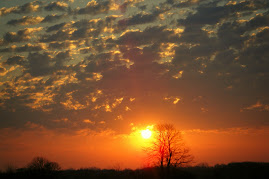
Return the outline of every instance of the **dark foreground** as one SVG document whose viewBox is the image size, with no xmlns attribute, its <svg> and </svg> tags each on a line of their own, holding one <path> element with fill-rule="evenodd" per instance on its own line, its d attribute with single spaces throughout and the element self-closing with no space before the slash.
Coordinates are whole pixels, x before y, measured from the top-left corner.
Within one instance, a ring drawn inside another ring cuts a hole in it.
<svg viewBox="0 0 269 179">
<path fill-rule="evenodd" d="M 245 162 L 243 163 L 231 163 L 227 165 L 217 165 L 213 167 L 202 166 L 179 168 L 172 168 L 169 173 L 162 174 L 161 170 L 158 168 L 147 168 L 135 170 L 131 170 L 127 169 L 123 170 L 103 170 L 91 168 L 89 169 L 70 170 L 50 171 L 37 171 L 26 169 L 19 169 L 0 173 L 0 179 L 10 178 L 14 178 L 18 179 L 23 178 L 35 178 L 40 179 L 38 178 L 67 179 L 119 179 L 158 179 L 167 178 L 190 179 L 269 179 L 269 163 L 263 163 Z"/>
</svg>

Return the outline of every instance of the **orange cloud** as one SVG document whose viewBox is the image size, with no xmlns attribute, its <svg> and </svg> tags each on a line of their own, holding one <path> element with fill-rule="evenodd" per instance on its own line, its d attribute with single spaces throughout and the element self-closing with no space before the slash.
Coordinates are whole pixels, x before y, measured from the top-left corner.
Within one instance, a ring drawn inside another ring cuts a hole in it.
<svg viewBox="0 0 269 179">
<path fill-rule="evenodd" d="M 240 110 L 241 112 L 246 111 L 269 111 L 269 105 L 265 104 L 263 104 L 259 101 L 256 101 L 258 102 L 254 104 L 247 107 L 243 108 Z"/>
</svg>

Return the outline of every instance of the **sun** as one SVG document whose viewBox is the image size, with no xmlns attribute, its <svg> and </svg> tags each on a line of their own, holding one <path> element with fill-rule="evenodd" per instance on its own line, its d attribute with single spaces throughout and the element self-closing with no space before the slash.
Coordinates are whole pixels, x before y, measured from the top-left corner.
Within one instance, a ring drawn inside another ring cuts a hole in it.
<svg viewBox="0 0 269 179">
<path fill-rule="evenodd" d="M 141 134 L 144 139 L 149 139 L 151 136 L 152 132 L 148 129 L 144 130 L 143 131 L 142 129 Z"/>
</svg>

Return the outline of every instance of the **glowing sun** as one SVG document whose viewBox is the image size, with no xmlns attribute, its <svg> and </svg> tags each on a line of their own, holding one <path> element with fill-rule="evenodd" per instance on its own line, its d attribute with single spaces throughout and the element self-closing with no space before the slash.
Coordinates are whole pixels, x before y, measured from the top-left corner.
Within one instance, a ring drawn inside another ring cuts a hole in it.
<svg viewBox="0 0 269 179">
<path fill-rule="evenodd" d="M 143 131 L 142 129 L 141 134 L 144 139 L 147 139 L 151 137 L 152 132 L 148 129 L 144 130 Z"/>
</svg>

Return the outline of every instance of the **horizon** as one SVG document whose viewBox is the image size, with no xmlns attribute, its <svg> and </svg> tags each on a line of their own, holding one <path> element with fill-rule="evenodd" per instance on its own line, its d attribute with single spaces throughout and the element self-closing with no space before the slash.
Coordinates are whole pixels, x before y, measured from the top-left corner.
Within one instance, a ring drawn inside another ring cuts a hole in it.
<svg viewBox="0 0 269 179">
<path fill-rule="evenodd" d="M 206 163 L 211 166 L 245 161 L 262 162 L 269 162 L 269 2 L 263 0 L 126 0 L 1 0 L 0 5 L 0 156 L 0 170 L 10 164 L 20 168 L 25 166 L 34 156 L 42 156 L 58 163 L 65 169 L 83 167 L 112 168 L 119 165 L 124 168 L 135 169 L 152 165 L 143 149 L 155 138 L 148 133 L 141 135 L 141 131 L 146 130 L 152 132 L 156 125 L 164 123 L 172 124 L 182 132 L 183 140 L 193 156 L 195 164 Z"/>
</svg>

